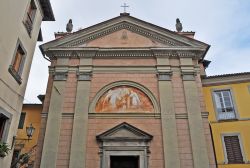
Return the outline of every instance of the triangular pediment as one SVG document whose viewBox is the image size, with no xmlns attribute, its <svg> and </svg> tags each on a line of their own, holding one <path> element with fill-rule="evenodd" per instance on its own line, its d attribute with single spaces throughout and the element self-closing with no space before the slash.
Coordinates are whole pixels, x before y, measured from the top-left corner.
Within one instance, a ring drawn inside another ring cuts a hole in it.
<svg viewBox="0 0 250 168">
<path fill-rule="evenodd" d="M 129 20 L 123 21 L 119 23 L 113 24 L 106 28 L 95 30 L 97 31 L 82 36 L 80 32 L 79 37 L 74 39 L 66 42 L 59 45 L 61 47 L 98 47 L 103 48 L 112 46 L 113 47 L 131 47 L 131 46 L 135 47 L 144 46 L 152 47 L 183 46 L 192 46 L 192 44 L 188 42 L 183 41 L 176 39 L 173 37 L 169 37 L 163 34 L 152 29 L 148 29 L 148 27 L 143 27 L 142 25 L 136 24 Z"/>
<path fill-rule="evenodd" d="M 97 140 L 101 141 L 110 140 L 108 141 L 115 140 L 113 141 L 122 140 L 133 140 L 144 141 L 148 141 L 152 139 L 152 135 L 149 134 L 129 124 L 125 122 L 123 123 L 122 123 L 109 130 L 108 130 L 101 134 L 96 137 L 97 139 Z"/>
<path fill-rule="evenodd" d="M 80 30 L 76 32 L 70 34 L 66 36 L 52 41 L 40 46 L 43 53 L 51 49 L 66 48 L 105 48 L 136 48 L 145 47 L 157 48 L 172 47 L 176 48 L 180 47 L 197 48 L 206 50 L 210 46 L 206 44 L 191 38 L 186 37 L 177 33 L 161 27 L 152 24 L 138 19 L 127 15 L 123 15 L 98 24 L 85 29 Z"/>
<path fill-rule="evenodd" d="M 151 38 L 146 37 L 137 33 L 131 31 L 131 30 L 126 29 L 122 29 L 102 37 L 98 38 L 94 40 L 83 43 L 78 46 L 79 47 L 93 47 L 112 48 L 120 48 L 124 47 L 128 48 L 137 47 L 135 48 L 150 47 L 166 47 L 166 44 L 161 43 Z"/>
</svg>

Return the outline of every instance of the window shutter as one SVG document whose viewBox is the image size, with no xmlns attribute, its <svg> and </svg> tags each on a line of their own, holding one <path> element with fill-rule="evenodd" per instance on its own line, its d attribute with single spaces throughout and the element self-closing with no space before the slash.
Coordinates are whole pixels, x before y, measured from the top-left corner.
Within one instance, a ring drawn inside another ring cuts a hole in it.
<svg viewBox="0 0 250 168">
<path fill-rule="evenodd" d="M 228 162 L 229 164 L 232 163 L 243 163 L 243 158 L 240 146 L 240 144 L 238 136 L 225 136 L 224 139 L 227 155 Z"/>
<path fill-rule="evenodd" d="M 19 70 L 22 59 L 22 55 L 20 51 L 19 52 L 19 48 L 16 53 L 15 60 L 14 58 L 13 69 L 16 71 L 14 72 L 18 72 L 18 70 Z"/>
<path fill-rule="evenodd" d="M 21 76 L 24 66 L 26 57 L 27 56 L 23 55 L 20 65 L 19 69 L 18 74 Z"/>
</svg>

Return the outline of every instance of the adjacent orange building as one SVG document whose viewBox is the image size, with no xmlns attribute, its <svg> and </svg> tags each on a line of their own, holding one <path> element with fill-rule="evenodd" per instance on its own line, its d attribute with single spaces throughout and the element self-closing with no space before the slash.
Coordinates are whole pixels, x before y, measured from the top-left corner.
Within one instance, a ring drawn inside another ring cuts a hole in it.
<svg viewBox="0 0 250 168">
<path fill-rule="evenodd" d="M 39 132 L 41 125 L 41 120 L 42 104 L 23 104 L 22 112 L 20 118 L 18 129 L 15 141 L 14 151 L 12 164 L 14 163 L 17 158 L 21 155 L 25 153 L 30 153 L 29 167 L 30 166 L 31 168 L 34 164 L 36 151 L 38 139 Z M 32 136 L 28 141 L 28 139 L 26 131 L 26 127 L 30 126 L 31 123 L 35 130 Z"/>
</svg>

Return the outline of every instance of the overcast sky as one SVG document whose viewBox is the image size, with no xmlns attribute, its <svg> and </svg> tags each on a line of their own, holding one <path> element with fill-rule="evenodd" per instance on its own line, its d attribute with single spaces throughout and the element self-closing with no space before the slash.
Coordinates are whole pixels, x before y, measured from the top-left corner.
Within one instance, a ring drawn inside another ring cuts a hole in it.
<svg viewBox="0 0 250 168">
<path fill-rule="evenodd" d="M 196 31 L 195 38 L 206 43 L 212 45 L 205 58 L 212 61 L 207 71 L 207 75 L 211 75 L 243 72 L 250 71 L 250 0 L 170 0 L 108 0 L 103 1 L 97 0 L 51 0 L 52 6 L 56 20 L 55 22 L 42 22 L 43 42 L 37 44 L 29 79 L 25 97 L 25 103 L 40 103 L 36 96 L 40 94 L 45 94 L 47 82 L 49 62 L 44 59 L 38 48 L 39 45 L 54 39 L 54 32 L 65 31 L 66 24 L 69 19 L 73 19 L 74 31 L 85 28 L 103 21 L 119 16 L 124 9 L 120 7 L 125 1 L 130 7 L 126 10 L 132 16 L 146 21 L 171 30 L 175 30 L 175 22 L 176 18 L 180 18 L 183 26 L 183 31 Z"/>
</svg>

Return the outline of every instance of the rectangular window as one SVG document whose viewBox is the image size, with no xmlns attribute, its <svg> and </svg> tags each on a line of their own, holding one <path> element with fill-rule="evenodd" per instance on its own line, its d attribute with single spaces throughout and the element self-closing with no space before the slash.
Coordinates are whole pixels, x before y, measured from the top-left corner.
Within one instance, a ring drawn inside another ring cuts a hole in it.
<svg viewBox="0 0 250 168">
<path fill-rule="evenodd" d="M 24 124 L 25 120 L 26 114 L 25 112 L 22 112 L 20 118 L 19 122 L 18 129 L 23 129 Z"/>
<path fill-rule="evenodd" d="M 235 136 L 224 136 L 224 140 L 225 148 L 228 164 L 231 164 L 244 163 L 243 160 L 243 159 L 240 143 L 238 135 L 233 135 Z"/>
<path fill-rule="evenodd" d="M 5 130 L 8 118 L 4 115 L 0 113 L 0 141 L 3 141 L 4 135 Z"/>
<path fill-rule="evenodd" d="M 26 52 L 21 43 L 19 39 L 17 43 L 17 48 L 16 48 L 12 62 L 12 63 L 9 67 L 9 71 L 11 74 L 20 85 L 21 83 L 21 75 L 23 70 L 24 62 L 25 62 Z"/>
<path fill-rule="evenodd" d="M 37 8 L 35 4 L 34 0 L 31 0 L 29 6 L 24 20 L 24 24 L 29 34 L 31 34 L 31 32 L 33 28 L 33 23 L 34 21 Z"/>
<path fill-rule="evenodd" d="M 236 117 L 235 113 L 235 109 L 232 98 L 231 93 L 232 92 L 228 89 L 229 90 L 224 90 L 214 91 L 213 94 L 215 103 L 218 116 L 219 121 L 220 120 L 235 119 Z"/>
<path fill-rule="evenodd" d="M 7 111 L 0 106 L 0 141 L 2 142 L 6 142 L 8 137 L 9 131 L 10 126 L 12 118 L 12 114 Z"/>
</svg>

